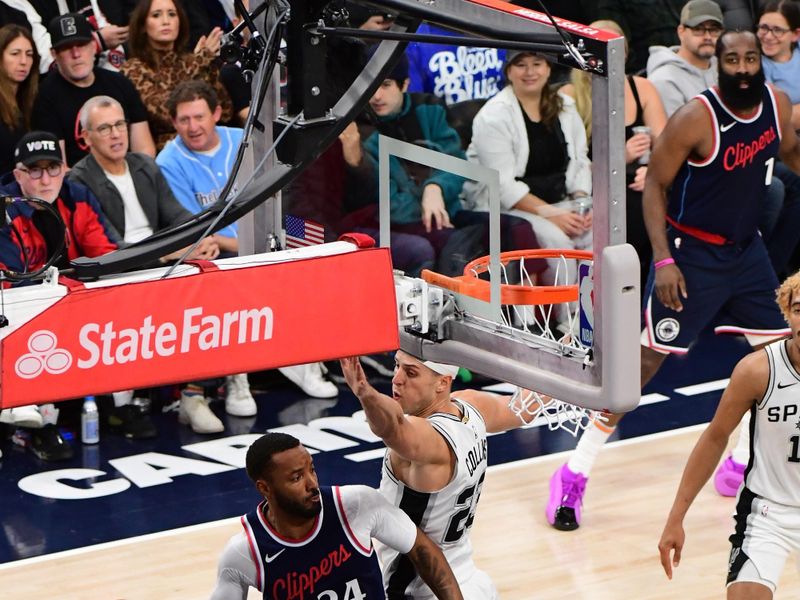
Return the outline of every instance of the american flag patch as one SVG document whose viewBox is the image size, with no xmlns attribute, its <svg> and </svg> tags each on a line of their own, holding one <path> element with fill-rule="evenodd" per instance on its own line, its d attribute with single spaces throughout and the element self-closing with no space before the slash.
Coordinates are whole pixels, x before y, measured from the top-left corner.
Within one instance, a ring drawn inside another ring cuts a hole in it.
<svg viewBox="0 0 800 600">
<path fill-rule="evenodd" d="M 286 214 L 285 220 L 286 238 L 286 249 L 303 247 L 320 244 L 324 242 L 324 227 L 316 222 Z"/>
</svg>

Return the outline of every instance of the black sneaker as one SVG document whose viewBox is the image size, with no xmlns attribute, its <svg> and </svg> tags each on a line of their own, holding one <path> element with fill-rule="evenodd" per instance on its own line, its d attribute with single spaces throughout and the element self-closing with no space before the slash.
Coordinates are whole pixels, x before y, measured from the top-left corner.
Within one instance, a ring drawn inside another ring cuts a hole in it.
<svg viewBox="0 0 800 600">
<path fill-rule="evenodd" d="M 142 411 L 141 407 L 133 404 L 127 404 L 113 409 L 108 417 L 107 422 L 111 430 L 118 433 L 129 439 L 145 439 L 157 437 L 157 430 L 150 416 Z"/>
<path fill-rule="evenodd" d="M 395 361 L 394 352 L 386 352 L 388 353 L 383 353 L 368 355 L 360 357 L 361 362 L 364 367 L 370 369 L 379 375 L 383 377 L 391 379 L 394 375 L 395 365 Z"/>
<path fill-rule="evenodd" d="M 44 461 L 57 461 L 68 460 L 73 457 L 73 452 L 72 448 L 64 439 L 55 425 L 48 424 L 41 428 L 28 430 L 31 436 L 30 445 L 31 451 L 40 459 Z"/>
</svg>

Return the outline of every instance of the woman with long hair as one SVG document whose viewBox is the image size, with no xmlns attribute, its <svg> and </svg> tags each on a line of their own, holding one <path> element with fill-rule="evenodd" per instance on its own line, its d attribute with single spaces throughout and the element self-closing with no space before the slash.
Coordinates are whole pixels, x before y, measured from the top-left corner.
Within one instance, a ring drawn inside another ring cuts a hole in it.
<svg viewBox="0 0 800 600">
<path fill-rule="evenodd" d="M 229 122 L 233 115 L 232 104 L 229 95 L 219 80 L 220 63 L 217 57 L 222 31 L 217 28 L 200 38 L 193 52 L 185 50 L 189 34 L 188 18 L 181 4 L 172 0 L 140 0 L 131 15 L 129 26 L 129 41 L 130 57 L 120 69 L 135 85 L 147 108 L 149 125 L 159 151 L 176 134 L 167 107 L 167 99 L 179 82 L 201 78 L 214 87 L 219 97 L 222 108 L 222 122 Z"/>
<path fill-rule="evenodd" d="M 640 259 L 641 289 L 643 289 L 649 271 L 652 254 L 651 246 L 644 224 L 642 208 L 642 195 L 647 169 L 647 159 L 653 141 L 659 136 L 667 121 L 665 110 L 657 91 L 651 82 L 639 76 L 629 75 L 624 79 L 625 141 L 626 180 L 627 184 L 626 205 L 627 240 L 634 246 Z M 590 147 L 592 131 L 592 98 L 591 75 L 584 71 L 572 70 L 571 81 L 560 90 L 575 99 L 576 107 L 583 121 Z M 590 27 L 614 32 L 624 37 L 623 29 L 613 20 L 601 20 L 591 23 Z M 627 40 L 625 44 L 627 56 Z"/>
<path fill-rule="evenodd" d="M 33 105 L 38 89 L 38 70 L 39 58 L 33 38 L 27 29 L 15 24 L 8 24 L 0 28 L 0 55 L 2 55 L 2 68 L 0 68 L 0 174 L 9 172 L 14 168 L 13 153 L 14 148 L 23 134 L 30 130 L 30 122 Z"/>
<path fill-rule="evenodd" d="M 525 51 L 508 51 L 503 71 L 509 84 L 483 106 L 473 121 L 473 136 L 466 155 L 469 160 L 497 170 L 500 178 L 500 202 L 502 212 L 526 219 L 531 225 L 540 246 L 544 248 L 575 249 L 588 249 L 592 244 L 590 199 L 592 184 L 584 127 L 576 110 L 574 100 L 555 91 L 549 84 L 551 69 L 546 59 L 541 55 Z M 468 181 L 464 186 L 465 206 L 474 210 L 489 211 L 489 186 Z M 545 282 L 552 283 L 563 262 L 558 259 L 548 259 L 548 268 L 544 274 Z M 568 260 L 566 278 L 572 282 L 577 281 L 577 266 Z"/>
</svg>

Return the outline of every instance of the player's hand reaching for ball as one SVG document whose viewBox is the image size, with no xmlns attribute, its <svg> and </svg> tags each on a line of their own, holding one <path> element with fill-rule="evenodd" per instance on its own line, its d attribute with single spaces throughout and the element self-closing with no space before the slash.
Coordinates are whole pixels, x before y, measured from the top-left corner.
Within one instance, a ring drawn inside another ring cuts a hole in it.
<svg viewBox="0 0 800 600">
<path fill-rule="evenodd" d="M 676 264 L 672 263 L 656 268 L 655 275 L 655 287 L 658 300 L 666 307 L 678 312 L 682 311 L 683 306 L 681 299 L 685 299 L 688 297 L 685 280 L 682 273 Z"/>
</svg>

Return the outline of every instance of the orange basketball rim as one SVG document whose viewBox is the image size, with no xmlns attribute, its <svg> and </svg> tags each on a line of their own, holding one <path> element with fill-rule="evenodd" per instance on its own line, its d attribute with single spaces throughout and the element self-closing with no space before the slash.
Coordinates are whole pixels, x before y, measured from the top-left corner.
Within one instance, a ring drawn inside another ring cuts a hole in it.
<svg viewBox="0 0 800 600">
<path fill-rule="evenodd" d="M 423 270 L 421 276 L 427 283 L 470 297 L 486 302 L 490 302 L 490 281 L 480 278 L 481 274 L 489 272 L 490 256 L 483 256 L 472 261 L 465 266 L 461 276 L 451 277 L 429 270 Z M 501 305 L 540 305 L 573 302 L 578 300 L 579 292 L 577 284 L 565 285 L 536 285 L 532 278 L 529 284 L 501 284 Z M 503 269 L 511 262 L 532 259 L 593 260 L 593 252 L 584 250 L 554 249 L 529 249 L 499 253 L 500 263 Z"/>
</svg>

